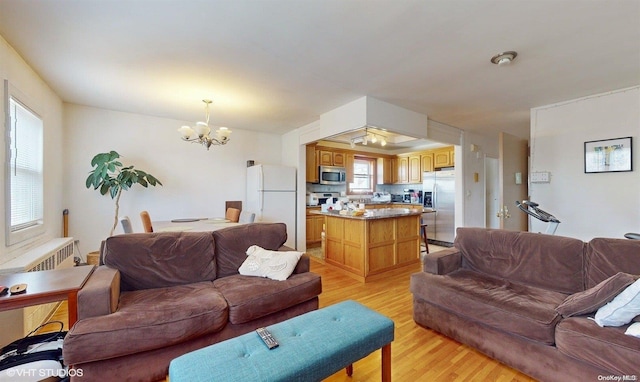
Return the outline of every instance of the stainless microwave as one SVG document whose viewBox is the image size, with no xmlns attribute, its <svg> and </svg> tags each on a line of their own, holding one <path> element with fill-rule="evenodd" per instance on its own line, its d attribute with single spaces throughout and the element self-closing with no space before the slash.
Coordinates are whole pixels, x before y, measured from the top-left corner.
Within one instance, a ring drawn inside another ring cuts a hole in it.
<svg viewBox="0 0 640 382">
<path fill-rule="evenodd" d="M 330 166 L 319 166 L 319 183 L 326 185 L 342 185 L 346 184 L 346 170 L 344 167 Z"/>
</svg>

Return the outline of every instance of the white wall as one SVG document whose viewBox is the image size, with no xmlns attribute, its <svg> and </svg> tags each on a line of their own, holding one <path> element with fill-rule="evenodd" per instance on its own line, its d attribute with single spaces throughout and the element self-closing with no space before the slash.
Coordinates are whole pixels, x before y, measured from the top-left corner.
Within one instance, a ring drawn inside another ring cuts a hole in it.
<svg viewBox="0 0 640 382">
<path fill-rule="evenodd" d="M 462 178 L 457 184 L 461 184 L 461 192 L 457 193 L 463 200 L 458 204 L 462 206 L 460 213 L 462 225 L 469 227 L 486 227 L 486 196 L 485 192 L 487 176 L 485 165 L 485 157 L 494 158 L 498 158 L 498 134 L 482 135 L 464 131 L 462 139 L 462 144 L 459 148 L 459 153 L 462 160 L 458 160 L 459 156 L 456 156 L 456 169 L 458 169 Z M 478 173 L 478 181 L 476 182 L 474 178 L 474 173 Z M 471 144 L 475 145 L 476 151 L 471 151 Z"/>
<path fill-rule="evenodd" d="M 32 102 L 31 106 L 39 112 L 43 120 L 44 132 L 44 222 L 45 232 L 34 239 L 15 244 L 10 247 L 6 247 L 5 236 L 5 172 L 3 168 L 0 172 L 0 199 L 0 207 L 2 218 L 0 222 L 0 264 L 18 256 L 30 248 L 37 246 L 52 238 L 62 236 L 62 214 L 63 206 L 62 201 L 64 191 L 62 157 L 61 151 L 63 131 L 62 123 L 63 107 L 61 100 L 42 80 L 4 39 L 0 36 L 0 84 L 6 79 Z M 4 91 L 0 89 L 0 94 L 2 117 L 2 129 L 4 133 L 5 107 Z M 0 147 L 0 162 L 4 167 L 5 159 L 4 138 Z"/>
<path fill-rule="evenodd" d="M 588 240 L 594 237 L 621 237 L 627 232 L 640 232 L 640 144 L 640 87 L 634 87 L 552 105 L 531 109 L 531 160 L 530 171 L 550 171 L 551 183 L 534 183 L 530 185 L 531 199 L 540 204 L 540 208 L 553 214 L 561 221 L 556 234 Z M 622 137 L 633 136 L 633 172 L 584 174 L 584 142 Z M 533 219 L 531 232 L 545 232 L 546 224 Z"/>
<path fill-rule="evenodd" d="M 146 189 L 138 185 L 123 193 L 120 203 L 120 216 L 128 215 L 132 220 L 134 231 L 141 232 L 140 210 L 148 210 L 153 220 L 167 220 L 178 218 L 224 216 L 225 200 L 246 200 L 246 160 L 253 160 L 257 163 L 281 164 L 282 158 L 281 136 L 247 131 L 232 128 L 231 140 L 226 146 L 214 146 L 208 151 L 202 146 L 181 141 L 177 130 L 179 126 L 193 122 L 167 119 L 69 104 L 64 104 L 65 146 L 65 193 L 64 206 L 69 209 L 70 234 L 80 240 L 79 246 L 82 253 L 98 250 L 100 242 L 108 236 L 114 218 L 114 201 L 108 196 L 101 196 L 98 191 L 85 188 L 85 180 L 91 168 L 90 161 L 95 154 L 114 150 L 120 153 L 124 165 L 132 165 L 155 176 L 163 183 L 162 187 L 151 187 Z M 119 224 L 116 233 L 123 232 Z"/>
</svg>

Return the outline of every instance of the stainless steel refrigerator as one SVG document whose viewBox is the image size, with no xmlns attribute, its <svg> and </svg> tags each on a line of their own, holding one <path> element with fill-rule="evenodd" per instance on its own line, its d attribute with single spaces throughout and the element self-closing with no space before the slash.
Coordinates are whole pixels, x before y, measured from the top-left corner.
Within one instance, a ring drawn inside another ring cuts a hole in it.
<svg viewBox="0 0 640 382">
<path fill-rule="evenodd" d="M 423 214 L 423 219 L 424 223 L 428 224 L 427 231 L 427 235 L 430 240 L 434 240 L 438 242 L 453 243 L 455 235 L 455 170 L 442 170 L 444 171 L 423 172 L 423 206 L 426 208 L 432 208 L 437 212 Z"/>
<path fill-rule="evenodd" d="M 256 214 L 255 222 L 282 222 L 286 224 L 287 230 L 287 240 L 285 245 L 295 249 L 296 243 L 296 168 L 292 167 L 269 165 L 257 165 L 247 168 L 247 210 Z"/>
</svg>

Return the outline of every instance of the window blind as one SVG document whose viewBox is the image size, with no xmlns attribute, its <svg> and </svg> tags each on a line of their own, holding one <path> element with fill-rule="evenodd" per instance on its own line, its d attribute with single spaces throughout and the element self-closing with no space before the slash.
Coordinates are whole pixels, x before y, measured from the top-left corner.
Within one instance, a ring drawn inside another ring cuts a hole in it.
<svg viewBox="0 0 640 382">
<path fill-rule="evenodd" d="M 373 192 L 373 160 L 369 159 L 355 159 L 353 167 L 353 183 L 349 183 L 349 191 L 359 193 L 368 193 Z"/>
<path fill-rule="evenodd" d="M 10 130 L 9 134 L 10 142 L 9 176 L 11 197 L 10 206 L 10 217 L 11 231 L 15 232 L 42 223 L 43 217 L 43 126 L 42 119 L 11 96 L 10 101 Z"/>
</svg>

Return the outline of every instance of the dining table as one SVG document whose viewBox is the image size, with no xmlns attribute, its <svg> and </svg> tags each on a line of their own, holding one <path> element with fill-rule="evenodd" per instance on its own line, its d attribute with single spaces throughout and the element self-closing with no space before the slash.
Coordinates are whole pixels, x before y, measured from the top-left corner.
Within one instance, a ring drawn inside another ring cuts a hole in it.
<svg viewBox="0 0 640 382">
<path fill-rule="evenodd" d="M 228 219 L 222 218 L 180 218 L 178 219 L 173 219 L 169 221 L 153 221 L 152 224 L 154 232 L 178 232 L 182 231 L 197 232 L 208 232 L 230 227 L 233 227 L 245 224 L 245 223 L 230 222 Z"/>
</svg>

